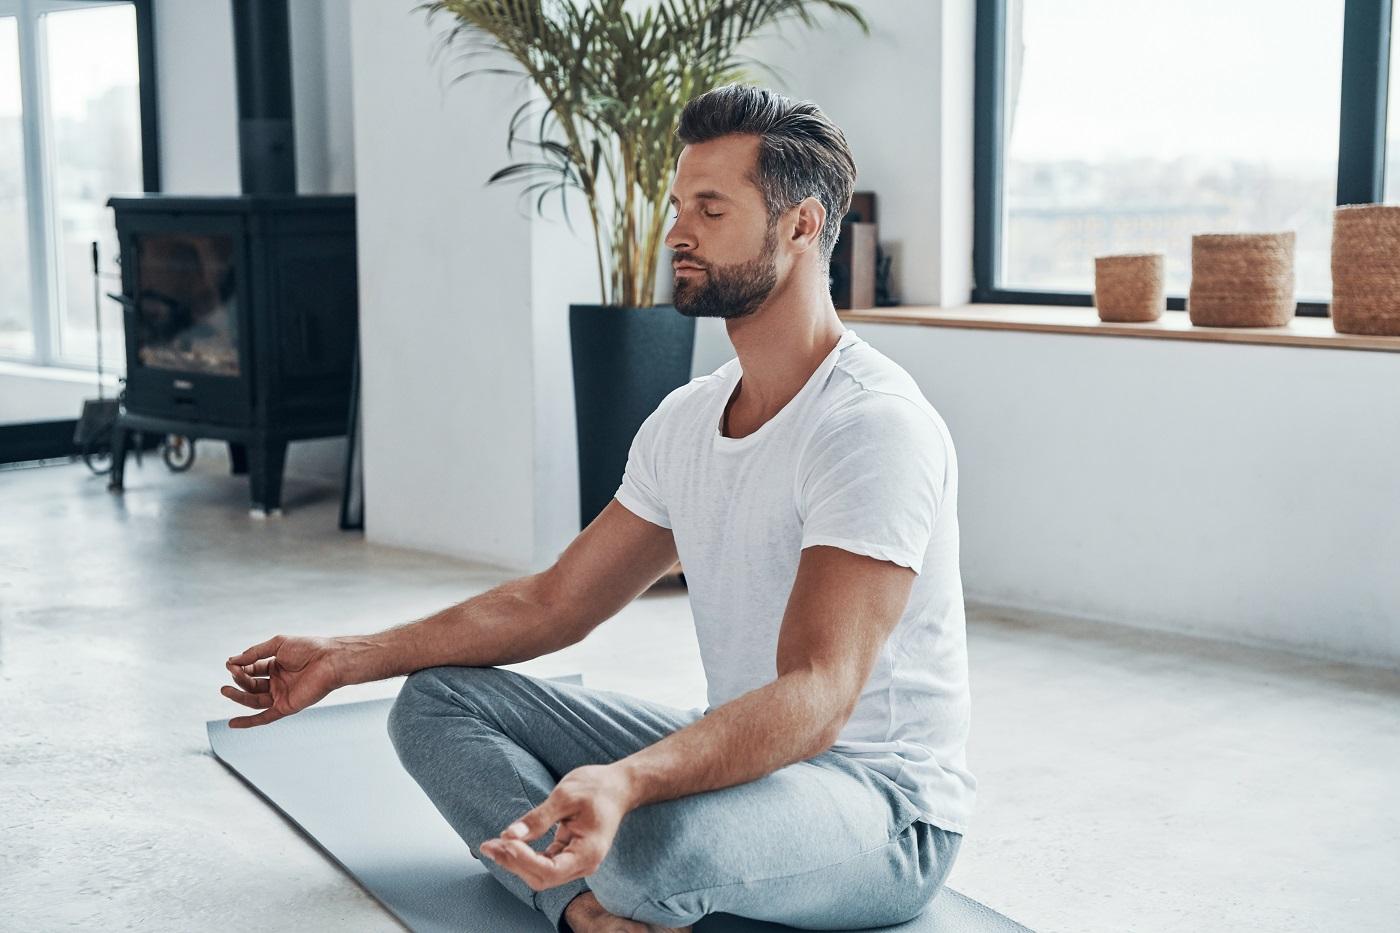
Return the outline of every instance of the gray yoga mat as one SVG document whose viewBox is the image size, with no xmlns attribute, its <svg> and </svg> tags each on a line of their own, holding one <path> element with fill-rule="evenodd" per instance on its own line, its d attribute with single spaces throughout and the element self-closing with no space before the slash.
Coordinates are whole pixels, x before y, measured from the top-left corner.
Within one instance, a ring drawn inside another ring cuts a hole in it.
<svg viewBox="0 0 1400 933">
<path fill-rule="evenodd" d="M 485 869 L 400 764 L 385 729 L 391 699 L 316 706 L 267 725 L 246 729 L 230 729 L 223 718 L 206 723 L 213 754 L 305 833 L 409 929 L 423 933 L 553 933 L 544 917 L 508 893 Z M 1012 933 L 1026 928 L 946 887 L 927 911 L 914 921 L 877 929 L 902 933 Z M 695 933 L 776 933 L 794 928 L 715 913 L 695 924 Z M 550 679 L 581 684 L 581 675 L 567 675 Z"/>
</svg>

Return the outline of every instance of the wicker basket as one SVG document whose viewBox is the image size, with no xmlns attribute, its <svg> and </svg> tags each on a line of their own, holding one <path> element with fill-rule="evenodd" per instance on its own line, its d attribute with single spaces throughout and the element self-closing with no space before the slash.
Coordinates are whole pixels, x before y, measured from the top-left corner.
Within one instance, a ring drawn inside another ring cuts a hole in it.
<svg viewBox="0 0 1400 933">
<path fill-rule="evenodd" d="M 1337 206 L 1334 212 L 1331 259 L 1332 287 L 1331 315 L 1334 329 L 1340 333 L 1376 335 L 1400 335 L 1400 205 L 1362 204 Z"/>
<path fill-rule="evenodd" d="M 1295 231 L 1272 233 L 1197 234 L 1192 237 L 1191 276 L 1187 307 L 1191 324 L 1201 326 L 1269 327 L 1286 325 L 1293 317 L 1296 309 L 1294 269 Z"/>
<path fill-rule="evenodd" d="M 1160 253 L 1103 255 L 1095 258 L 1095 283 L 1093 300 L 1101 321 L 1108 322 L 1148 322 L 1157 320 L 1165 307 L 1164 280 L 1164 256 Z"/>
</svg>

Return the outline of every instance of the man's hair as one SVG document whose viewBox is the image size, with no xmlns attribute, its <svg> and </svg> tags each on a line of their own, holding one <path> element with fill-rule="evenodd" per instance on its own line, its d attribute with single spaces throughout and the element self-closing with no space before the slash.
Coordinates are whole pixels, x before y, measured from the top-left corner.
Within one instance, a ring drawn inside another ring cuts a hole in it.
<svg viewBox="0 0 1400 933">
<path fill-rule="evenodd" d="M 761 137 L 756 167 L 749 179 L 763 192 L 770 229 L 782 213 L 811 195 L 825 206 L 826 217 L 819 241 L 821 260 L 828 263 L 840 233 L 841 223 L 850 206 L 857 169 L 842 131 L 813 102 L 796 101 L 763 87 L 730 84 L 713 89 L 688 101 L 681 115 L 676 137 L 684 144 L 700 143 L 731 134 L 755 134 Z"/>
</svg>

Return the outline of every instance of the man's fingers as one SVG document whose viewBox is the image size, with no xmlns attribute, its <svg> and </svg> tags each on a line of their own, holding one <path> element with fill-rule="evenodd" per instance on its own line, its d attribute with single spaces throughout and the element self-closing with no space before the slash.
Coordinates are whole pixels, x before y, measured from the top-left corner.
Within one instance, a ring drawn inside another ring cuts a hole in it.
<svg viewBox="0 0 1400 933">
<path fill-rule="evenodd" d="M 243 667 L 229 663 L 228 668 L 236 684 L 246 691 L 256 693 L 267 692 L 270 688 L 270 680 L 265 677 L 256 678 L 248 674 Z"/>
<path fill-rule="evenodd" d="M 556 832 L 553 840 L 543 853 L 547 857 L 553 857 L 566 848 L 570 843 L 574 836 L 569 830 L 567 824 L 560 824 Z"/>
<path fill-rule="evenodd" d="M 569 845 L 577 835 L 572 829 L 569 823 L 561 822 L 556 829 L 553 840 L 543 853 L 547 856 L 552 857 Z"/>
<path fill-rule="evenodd" d="M 243 716 L 230 719 L 227 723 L 230 728 L 243 728 L 267 724 L 283 717 L 283 713 L 275 709 L 270 708 L 260 713 L 252 716 Z"/>
<path fill-rule="evenodd" d="M 482 841 L 480 848 L 482 854 L 523 879 L 534 889 L 538 889 L 532 867 L 522 862 L 520 858 L 507 842 L 497 837 Z"/>
<path fill-rule="evenodd" d="M 482 852 L 522 876 L 534 872 L 537 868 L 525 855 L 536 856 L 538 855 L 528 844 L 514 840 L 504 840 L 498 837 L 483 841 L 481 846 Z"/>
<path fill-rule="evenodd" d="M 578 838 L 578 834 L 568 827 L 567 822 L 562 822 L 554 833 L 554 839 L 545 850 L 545 855 L 551 859 L 568 848 L 568 844 Z"/>
<path fill-rule="evenodd" d="M 534 882 L 539 885 L 540 889 L 557 886 L 577 877 L 581 877 L 586 873 L 575 870 L 582 860 L 577 852 L 565 851 L 556 856 L 547 857 L 536 851 L 525 843 L 507 840 L 504 844 L 509 847 L 513 857 L 512 870 L 518 873 L 522 870 L 528 871 Z"/>
<path fill-rule="evenodd" d="M 497 840 L 488 840 L 492 845 L 483 845 L 483 851 L 509 870 L 521 877 L 535 890 L 541 890 L 558 885 L 585 875 L 582 858 L 576 853 L 566 851 L 553 858 L 545 857 L 523 842 L 516 840 Z"/>
<path fill-rule="evenodd" d="M 567 815 L 564 805 L 560 801 L 557 788 L 539 805 L 520 817 L 502 831 L 501 838 L 530 841 L 544 835 L 550 827 Z"/>
<path fill-rule="evenodd" d="M 277 635 L 265 641 L 250 647 L 238 654 L 229 658 L 230 662 L 237 664 L 246 664 L 275 655 L 277 649 L 283 640 L 283 636 Z"/>
<path fill-rule="evenodd" d="M 548 879 L 547 886 L 552 887 L 587 875 L 591 869 L 583 855 L 573 851 L 565 851 L 552 859 L 555 879 Z"/>
<path fill-rule="evenodd" d="M 241 664 L 226 660 L 226 667 L 231 671 L 240 671 L 250 676 L 266 677 L 270 675 L 274 663 L 276 659 L 269 657 L 245 664 Z"/>
<path fill-rule="evenodd" d="M 271 694 L 267 692 L 246 692 L 232 686 L 226 685 L 220 688 L 221 694 L 243 705 L 257 709 L 271 707 L 273 700 Z"/>
</svg>

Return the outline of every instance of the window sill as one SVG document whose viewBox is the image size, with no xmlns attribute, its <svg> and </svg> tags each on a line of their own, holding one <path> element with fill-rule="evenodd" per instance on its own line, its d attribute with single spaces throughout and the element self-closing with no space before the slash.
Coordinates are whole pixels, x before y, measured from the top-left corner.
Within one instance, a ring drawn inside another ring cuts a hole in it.
<svg viewBox="0 0 1400 933">
<path fill-rule="evenodd" d="M 952 308 L 925 306 L 900 306 L 838 311 L 839 317 L 845 322 L 897 323 L 929 326 L 1162 339 L 1400 352 L 1400 336 L 1370 336 L 1335 333 L 1330 318 L 1296 317 L 1286 326 L 1269 328 L 1193 327 L 1185 311 L 1165 311 L 1159 321 L 1148 323 L 1102 323 L 1093 307 L 978 303 Z"/>
<path fill-rule="evenodd" d="M 98 378 L 95 365 L 90 369 L 56 364 L 44 365 L 8 360 L 0 358 L 0 376 L 36 379 L 67 383 L 78 383 L 95 386 Z M 120 374 L 108 369 L 103 374 L 103 385 L 114 389 L 120 386 Z"/>
</svg>

